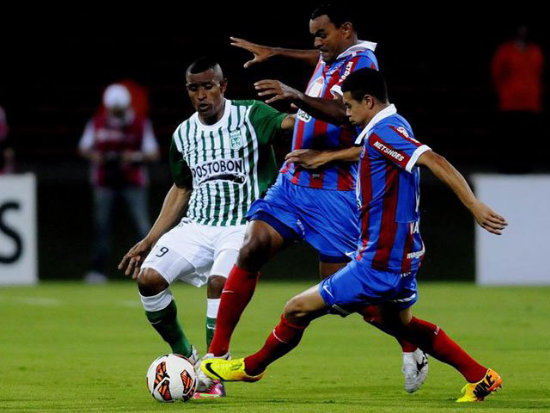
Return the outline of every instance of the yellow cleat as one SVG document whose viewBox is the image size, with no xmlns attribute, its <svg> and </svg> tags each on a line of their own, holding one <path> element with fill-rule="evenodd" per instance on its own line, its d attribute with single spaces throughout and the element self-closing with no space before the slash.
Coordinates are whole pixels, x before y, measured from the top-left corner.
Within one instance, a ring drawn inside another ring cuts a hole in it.
<svg viewBox="0 0 550 413">
<path fill-rule="evenodd" d="M 256 376 L 252 376 L 246 373 L 245 368 L 244 358 L 238 359 L 228 360 L 217 358 L 210 358 L 202 361 L 200 367 L 203 372 L 212 379 L 216 379 L 224 381 L 237 381 L 254 382 L 260 380 L 264 374 L 263 372 Z"/>
<path fill-rule="evenodd" d="M 486 396 L 500 388 L 502 384 L 502 379 L 498 373 L 491 369 L 488 369 L 486 374 L 483 379 L 476 383 L 469 383 L 464 386 L 462 390 L 463 396 L 455 400 L 458 402 L 470 402 L 483 401 Z"/>
</svg>

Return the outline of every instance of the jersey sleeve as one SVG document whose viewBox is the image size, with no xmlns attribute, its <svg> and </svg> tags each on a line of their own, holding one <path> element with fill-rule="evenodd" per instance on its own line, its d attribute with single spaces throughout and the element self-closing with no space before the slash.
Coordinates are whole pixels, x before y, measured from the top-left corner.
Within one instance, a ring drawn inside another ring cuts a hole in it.
<svg viewBox="0 0 550 413">
<path fill-rule="evenodd" d="M 415 139 L 410 137 L 406 131 L 402 128 L 398 128 L 394 126 L 385 126 L 374 130 L 367 140 L 367 145 L 371 150 L 409 172 L 411 172 L 419 157 L 425 152 L 431 149 L 429 146 L 423 144 Z"/>
<path fill-rule="evenodd" d="M 378 63 L 374 53 L 369 50 L 365 52 L 359 54 L 350 59 L 343 68 L 343 72 L 338 81 L 338 82 L 333 85 L 330 90 L 334 96 L 343 96 L 342 92 L 341 87 L 344 81 L 348 75 L 357 70 L 364 68 L 369 68 L 373 69 L 378 70 Z"/>
<path fill-rule="evenodd" d="M 192 173 L 188 165 L 183 158 L 181 153 L 178 149 L 173 138 L 170 148 L 169 155 L 169 160 L 170 168 L 173 180 L 177 187 L 182 188 L 192 188 Z"/>
<path fill-rule="evenodd" d="M 158 144 L 156 139 L 151 121 L 148 118 L 144 123 L 143 139 L 142 144 L 141 151 L 147 154 L 153 154 L 158 152 Z"/>
<path fill-rule="evenodd" d="M 288 116 L 286 113 L 282 113 L 264 103 L 256 100 L 255 102 L 250 110 L 249 118 L 256 131 L 258 141 L 264 145 L 270 143 L 281 129 L 282 121 Z"/>
<path fill-rule="evenodd" d="M 93 120 L 89 120 L 86 125 L 82 136 L 79 142 L 78 148 L 81 150 L 85 151 L 92 150 L 94 146 L 94 124 Z"/>
</svg>

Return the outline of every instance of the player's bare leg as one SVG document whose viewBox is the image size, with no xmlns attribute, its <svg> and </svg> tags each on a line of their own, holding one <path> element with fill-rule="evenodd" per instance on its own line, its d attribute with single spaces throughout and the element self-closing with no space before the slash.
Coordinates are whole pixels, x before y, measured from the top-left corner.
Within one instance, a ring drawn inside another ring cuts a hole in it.
<svg viewBox="0 0 550 413">
<path fill-rule="evenodd" d="M 401 347 L 403 354 L 403 358 L 402 371 L 404 375 L 405 383 L 405 391 L 412 393 L 419 389 L 426 379 L 428 371 L 428 360 L 424 352 L 414 344 L 402 338 L 394 336 Z M 364 308 L 361 312 L 365 321 L 388 334 L 393 335 L 391 329 L 385 328 L 383 324 L 383 320 L 380 314 L 380 310 L 377 306 L 371 305 Z M 319 266 L 320 277 L 323 279 L 328 277 L 347 265 L 347 262 L 340 263 L 326 262 L 320 261 Z"/>
<path fill-rule="evenodd" d="M 221 357 L 228 354 L 231 336 L 240 317 L 253 295 L 259 276 L 259 270 L 266 262 L 284 246 L 284 239 L 271 225 L 259 220 L 252 220 L 248 226 L 243 245 L 240 250 L 236 265 L 233 268 L 229 275 L 222 292 L 214 336 L 208 352 L 215 357 Z"/>
</svg>

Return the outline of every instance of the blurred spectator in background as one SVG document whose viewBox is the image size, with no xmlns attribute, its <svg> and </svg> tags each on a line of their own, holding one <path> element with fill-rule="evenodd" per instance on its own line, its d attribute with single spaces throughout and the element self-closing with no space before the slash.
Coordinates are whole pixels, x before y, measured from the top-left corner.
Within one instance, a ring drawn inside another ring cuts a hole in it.
<svg viewBox="0 0 550 413">
<path fill-rule="evenodd" d="M 501 114 L 497 121 L 497 146 L 502 151 L 512 147 L 512 143 L 524 137 L 527 132 L 531 136 L 540 136 L 541 130 L 542 95 L 542 76 L 544 60 L 540 45 L 528 41 L 528 28 L 524 24 L 517 28 L 513 39 L 500 45 L 497 49 L 492 59 L 491 68 L 492 79 L 498 96 L 498 108 Z M 500 156 L 502 172 L 527 172 L 531 169 L 533 158 L 525 154 L 522 159 L 518 159 L 518 154 L 506 156 Z"/>
<path fill-rule="evenodd" d="M 0 174 L 14 173 L 14 166 L 15 156 L 14 151 L 8 138 L 8 127 L 5 112 L 1 106 L 0 108 Z"/>
<path fill-rule="evenodd" d="M 94 205 L 95 238 L 93 246 L 91 271 L 86 274 L 85 281 L 89 283 L 99 283 L 107 281 L 105 270 L 110 251 L 110 240 L 114 204 L 123 198 L 128 212 L 136 226 L 138 239 L 145 237 L 151 225 L 149 221 L 147 191 L 148 180 L 144 164 L 158 160 L 159 156 L 158 146 L 150 120 L 146 117 L 147 107 L 142 105 L 136 109 L 132 105 L 133 97 L 128 87 L 121 84 L 113 84 L 106 88 L 103 97 L 103 104 L 96 116 L 88 122 L 78 148 L 79 154 L 91 162 Z"/>
</svg>

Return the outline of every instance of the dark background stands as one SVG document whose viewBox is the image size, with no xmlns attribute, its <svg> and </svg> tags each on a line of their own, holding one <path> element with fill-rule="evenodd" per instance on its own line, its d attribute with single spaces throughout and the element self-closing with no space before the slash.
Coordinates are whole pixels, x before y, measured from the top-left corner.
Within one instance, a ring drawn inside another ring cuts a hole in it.
<svg viewBox="0 0 550 413">
<path fill-rule="evenodd" d="M 151 210 L 155 216 L 171 180 L 165 160 L 173 129 L 192 112 L 184 87 L 184 68 L 199 55 L 209 54 L 218 57 L 229 79 L 228 98 L 248 98 L 253 96 L 253 81 L 264 78 L 277 78 L 293 86 L 304 88 L 313 69 L 280 59 L 245 70 L 241 65 L 249 58 L 247 53 L 229 46 L 229 36 L 239 36 L 258 43 L 310 49 L 311 39 L 307 27 L 313 2 L 279 2 L 250 8 L 245 13 L 235 8 L 247 5 L 209 3 L 202 6 L 185 5 L 185 10 L 152 5 L 129 14 L 97 7 L 85 11 L 64 9 L 63 16 L 52 10 L 5 14 L 3 19 L 18 23 L 14 29 L 0 28 L 3 48 L 0 70 L 0 101 L 9 115 L 10 129 L 18 156 L 18 171 L 35 171 L 39 181 L 39 221 L 40 273 L 43 278 L 70 278 L 80 276 L 85 269 L 91 237 L 91 200 L 87 190 L 87 164 L 77 159 L 74 149 L 87 118 L 96 108 L 104 86 L 123 78 L 131 78 L 148 87 L 151 103 L 151 117 L 165 159 L 152 169 Z M 420 5 L 406 10 L 367 8 L 357 10 L 365 19 L 360 31 L 362 39 L 378 42 L 377 57 L 390 86 L 390 98 L 401 113 L 411 120 L 416 136 L 460 167 L 463 172 L 495 172 L 503 158 L 529 157 L 530 170 L 537 172 L 550 170 L 542 155 L 548 140 L 543 126 L 541 144 L 514 149 L 500 144 L 494 135 L 497 101 L 490 77 L 490 62 L 497 45 L 510 38 L 519 23 L 529 24 L 532 38 L 548 56 L 550 28 L 536 17 L 543 14 L 534 8 L 523 14 L 517 9 L 480 15 L 476 8 L 462 3 L 454 9 L 423 9 Z M 445 188 L 425 173 L 423 177 L 423 232 L 428 251 L 420 278 L 473 278 L 473 224 L 466 211 Z M 316 276 L 316 261 L 307 248 L 290 250 L 266 269 L 266 276 Z M 128 219 L 121 210 L 114 226 L 119 256 L 134 242 Z M 284 154 L 290 146 L 288 142 L 282 144 L 279 153 Z M 111 276 L 118 277 L 113 258 Z M 527 130 L 521 142 L 529 142 Z"/>
</svg>

